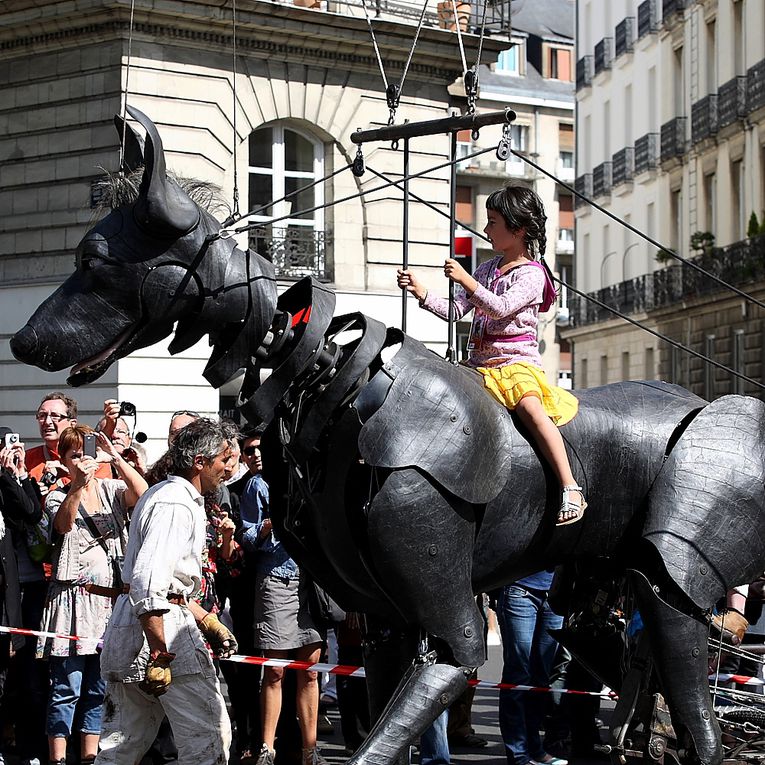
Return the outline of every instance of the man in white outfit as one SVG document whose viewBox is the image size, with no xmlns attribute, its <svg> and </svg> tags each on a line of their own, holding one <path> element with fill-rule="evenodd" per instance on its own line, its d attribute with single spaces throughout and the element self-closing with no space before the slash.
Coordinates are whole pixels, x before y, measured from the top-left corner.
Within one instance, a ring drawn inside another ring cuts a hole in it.
<svg viewBox="0 0 765 765">
<path fill-rule="evenodd" d="M 203 494 L 219 489 L 234 454 L 221 424 L 201 417 L 179 431 L 170 447 L 171 472 L 167 480 L 146 491 L 133 512 L 123 571 L 126 593 L 118 598 L 105 634 L 101 663 L 102 675 L 107 682 L 98 764 L 135 765 L 150 746 L 165 714 L 169 718 L 181 762 L 199 765 L 220 765 L 227 762 L 232 733 L 223 697 L 203 635 L 217 656 L 224 659 L 236 652 L 236 640 L 214 614 L 209 614 L 192 600 L 201 585 L 201 558 L 205 542 L 207 522 Z"/>
</svg>

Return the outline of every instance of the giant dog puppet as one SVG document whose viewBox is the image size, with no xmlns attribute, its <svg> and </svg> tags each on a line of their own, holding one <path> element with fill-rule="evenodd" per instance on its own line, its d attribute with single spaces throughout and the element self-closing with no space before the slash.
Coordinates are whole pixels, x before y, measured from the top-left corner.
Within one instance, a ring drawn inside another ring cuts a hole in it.
<svg viewBox="0 0 765 765">
<path fill-rule="evenodd" d="M 556 529 L 557 483 L 515 420 L 485 392 L 476 373 L 443 361 L 417 341 L 360 313 L 333 318 L 334 293 L 313 279 L 303 279 L 278 297 L 272 264 L 220 235 L 220 225 L 167 177 L 161 138 L 149 118 L 134 108 L 129 112 L 146 130 L 145 144 L 129 129 L 126 157 L 145 165 L 137 199 L 109 213 L 87 233 L 77 249 L 77 269 L 10 341 L 17 359 L 53 371 L 75 365 L 68 382 L 77 386 L 95 380 L 115 361 L 176 331 L 169 350 L 176 354 L 208 334 L 213 348 L 204 376 L 217 388 L 243 368 L 242 411 L 250 421 L 270 421 L 271 456 L 278 447 L 283 458 L 266 465 L 274 493 L 287 497 L 274 522 L 296 558 L 347 609 L 367 613 L 438 636 L 449 645 L 457 667 L 425 660 L 413 664 L 353 763 L 391 763 L 466 686 L 466 671 L 484 663 L 483 625 L 473 595 L 561 562 L 609 555 L 628 574 L 644 620 L 657 673 L 687 758 L 716 765 L 723 755 L 708 691 L 706 648 L 709 610 L 726 589 L 762 573 L 765 531 L 763 431 L 765 408 L 757 399 L 731 395 L 709 404 L 677 386 L 651 382 L 622 383 L 579 392 L 580 412 L 562 431 L 575 473 L 591 502 L 583 522 Z M 260 368 L 273 370 L 261 385 Z"/>
</svg>

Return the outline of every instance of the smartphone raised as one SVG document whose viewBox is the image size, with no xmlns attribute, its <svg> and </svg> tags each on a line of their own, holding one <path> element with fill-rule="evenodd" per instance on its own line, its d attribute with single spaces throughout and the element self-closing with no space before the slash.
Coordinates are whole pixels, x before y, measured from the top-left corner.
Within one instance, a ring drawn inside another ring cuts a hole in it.
<svg viewBox="0 0 765 765">
<path fill-rule="evenodd" d="M 95 433 L 86 433 L 83 437 L 83 456 L 91 457 L 95 459 L 96 455 L 96 437 Z"/>
</svg>

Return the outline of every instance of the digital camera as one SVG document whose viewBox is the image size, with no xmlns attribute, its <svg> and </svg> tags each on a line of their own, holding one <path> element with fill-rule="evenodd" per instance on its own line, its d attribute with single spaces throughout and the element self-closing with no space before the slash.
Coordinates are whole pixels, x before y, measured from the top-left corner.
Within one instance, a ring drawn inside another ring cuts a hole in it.
<svg viewBox="0 0 765 765">
<path fill-rule="evenodd" d="M 5 436 L 5 440 L 4 445 L 6 449 L 20 442 L 20 437 L 18 433 L 7 433 Z"/>
<path fill-rule="evenodd" d="M 120 403 L 119 417 L 127 416 L 130 417 L 136 417 L 136 405 L 128 401 L 124 401 Z"/>
</svg>

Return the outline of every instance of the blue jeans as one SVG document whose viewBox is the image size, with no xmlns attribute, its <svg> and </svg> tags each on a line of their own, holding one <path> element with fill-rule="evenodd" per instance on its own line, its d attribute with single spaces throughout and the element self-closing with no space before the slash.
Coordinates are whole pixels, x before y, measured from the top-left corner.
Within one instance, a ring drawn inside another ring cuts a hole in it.
<svg viewBox="0 0 765 765">
<path fill-rule="evenodd" d="M 447 735 L 448 715 L 448 710 L 444 710 L 421 736 L 420 747 L 420 765 L 450 765 L 450 754 Z"/>
<path fill-rule="evenodd" d="M 47 727 L 47 734 L 52 737 L 70 737 L 72 728 L 76 710 L 80 721 L 80 732 L 87 734 L 101 734 L 102 709 L 106 683 L 101 679 L 100 659 L 98 654 L 67 657 L 49 657 L 51 688 L 48 706 Z"/>
<path fill-rule="evenodd" d="M 561 628 L 563 619 L 552 612 L 546 600 L 546 593 L 536 590 L 530 590 L 518 585 L 510 585 L 503 588 L 498 604 L 497 616 L 502 639 L 504 664 L 501 682 L 537 686 L 548 686 L 558 643 L 549 635 L 548 630 Z M 509 765 L 525 765 L 531 760 L 541 761 L 545 754 L 539 732 L 546 702 L 550 701 L 544 693 L 501 690 L 499 697 L 499 724 Z"/>
</svg>

